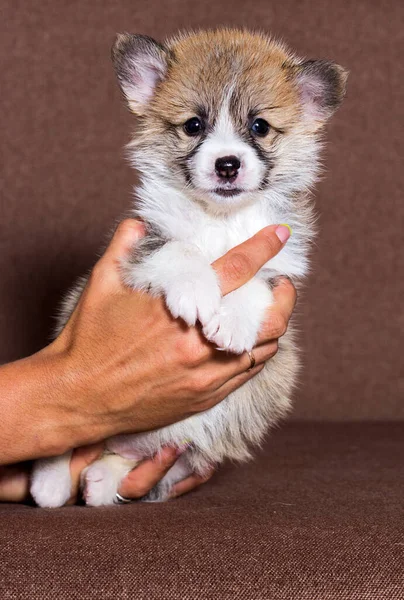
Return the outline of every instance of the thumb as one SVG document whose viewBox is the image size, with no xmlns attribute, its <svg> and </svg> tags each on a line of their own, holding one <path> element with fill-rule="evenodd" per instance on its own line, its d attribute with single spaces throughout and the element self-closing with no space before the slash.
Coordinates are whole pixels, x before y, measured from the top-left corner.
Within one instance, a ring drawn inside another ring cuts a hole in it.
<svg viewBox="0 0 404 600">
<path fill-rule="evenodd" d="M 138 240 L 144 236 L 145 232 L 145 227 L 143 223 L 134 219 L 126 219 L 119 224 L 104 254 L 98 262 L 98 273 L 102 274 L 102 280 L 104 284 L 111 285 L 116 285 L 120 286 L 122 283 L 121 278 L 120 267 L 124 258 L 128 256 L 135 246 Z"/>
<path fill-rule="evenodd" d="M 126 219 L 118 224 L 117 228 L 101 260 L 105 263 L 114 263 L 114 266 L 128 254 L 139 239 L 145 235 L 145 227 L 142 222 L 134 219 Z"/>
</svg>

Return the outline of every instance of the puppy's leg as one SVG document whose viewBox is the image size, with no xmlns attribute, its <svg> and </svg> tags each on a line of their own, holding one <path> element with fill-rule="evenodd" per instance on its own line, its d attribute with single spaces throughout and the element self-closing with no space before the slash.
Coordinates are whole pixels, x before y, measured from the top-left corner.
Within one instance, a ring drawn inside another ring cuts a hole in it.
<svg viewBox="0 0 404 600">
<path fill-rule="evenodd" d="M 125 283 L 135 288 L 148 290 L 156 294 L 164 295 L 168 307 L 172 315 L 176 318 L 180 317 L 190 326 L 194 325 L 198 319 L 202 324 L 208 323 L 219 310 L 221 298 L 221 294 L 218 277 L 206 258 L 201 254 L 196 246 L 180 242 L 167 242 L 162 248 L 151 255 L 138 264 L 127 263 L 123 265 Z"/>
<path fill-rule="evenodd" d="M 35 461 L 31 477 L 31 485 L 30 492 L 37 505 L 43 507 L 54 508 L 63 506 L 69 499 L 71 495 L 71 487 L 70 464 L 71 453 L 70 451 L 58 457 L 46 458 Z"/>
<path fill-rule="evenodd" d="M 203 329 L 204 335 L 220 349 L 240 354 L 246 351 L 251 351 L 256 342 L 259 330 L 264 318 L 266 309 L 273 301 L 272 293 L 268 285 L 262 280 L 254 278 L 240 288 L 225 296 L 222 300 L 219 312 L 213 316 L 209 323 Z"/>
<path fill-rule="evenodd" d="M 83 471 L 81 478 L 82 483 L 83 495 L 87 505 L 92 506 L 113 505 L 116 501 L 116 496 L 120 483 L 131 470 L 138 464 L 139 460 L 127 459 L 115 454 L 106 454 Z"/>
</svg>

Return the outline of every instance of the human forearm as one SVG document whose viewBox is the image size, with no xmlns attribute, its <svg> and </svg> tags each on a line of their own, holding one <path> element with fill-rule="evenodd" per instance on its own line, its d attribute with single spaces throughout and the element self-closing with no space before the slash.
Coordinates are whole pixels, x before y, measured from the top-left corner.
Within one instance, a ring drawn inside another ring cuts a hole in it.
<svg viewBox="0 0 404 600">
<path fill-rule="evenodd" d="M 101 439 L 106 432 L 101 426 L 98 433 L 95 420 L 90 428 L 88 416 L 79 410 L 80 371 L 71 369 L 65 355 L 52 345 L 30 357 L 0 367 L 1 412 L 0 429 L 0 464 L 8 464 L 29 459 L 55 455 L 59 454 L 81 443 L 90 443 L 95 438 Z"/>
</svg>

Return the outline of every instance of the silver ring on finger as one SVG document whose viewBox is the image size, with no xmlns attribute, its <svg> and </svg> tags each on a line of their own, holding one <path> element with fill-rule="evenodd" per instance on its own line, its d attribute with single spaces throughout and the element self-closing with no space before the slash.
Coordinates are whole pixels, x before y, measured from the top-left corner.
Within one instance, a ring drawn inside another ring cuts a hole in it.
<svg viewBox="0 0 404 600">
<path fill-rule="evenodd" d="M 133 500 L 122 496 L 117 492 L 115 496 L 116 496 L 115 501 L 116 504 L 125 504 L 132 503 L 133 501 Z"/>
</svg>

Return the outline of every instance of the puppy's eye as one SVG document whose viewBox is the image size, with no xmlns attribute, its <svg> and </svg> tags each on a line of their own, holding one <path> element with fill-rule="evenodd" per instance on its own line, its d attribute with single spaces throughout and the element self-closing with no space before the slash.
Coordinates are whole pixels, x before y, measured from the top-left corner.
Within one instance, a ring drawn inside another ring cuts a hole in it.
<svg viewBox="0 0 404 600">
<path fill-rule="evenodd" d="M 269 133 L 270 127 L 269 123 L 265 120 L 261 118 L 257 118 L 252 124 L 251 127 L 251 131 L 256 135 L 262 137 L 266 136 Z"/>
<path fill-rule="evenodd" d="M 203 128 L 203 124 L 201 120 L 197 117 L 194 117 L 185 122 L 183 126 L 185 133 L 190 136 L 195 136 L 202 132 Z"/>
</svg>

